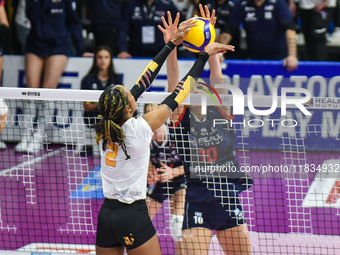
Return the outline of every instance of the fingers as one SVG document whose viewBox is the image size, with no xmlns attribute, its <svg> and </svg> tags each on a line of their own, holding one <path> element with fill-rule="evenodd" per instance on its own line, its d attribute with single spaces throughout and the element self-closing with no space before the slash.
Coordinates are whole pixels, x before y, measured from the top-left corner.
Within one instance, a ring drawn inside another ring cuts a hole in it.
<svg viewBox="0 0 340 255">
<path fill-rule="evenodd" d="M 174 24 L 177 28 L 179 21 L 180 17 L 180 13 L 178 12 L 177 11 L 176 18 Z"/>
<path fill-rule="evenodd" d="M 217 19 L 217 17 L 215 17 L 216 12 L 215 9 L 213 9 L 211 19 L 210 17 L 210 22 L 211 22 L 213 26 L 215 26 Z"/>
<path fill-rule="evenodd" d="M 162 26 L 158 25 L 159 30 L 163 33 L 167 32 L 166 31 Z"/>
<path fill-rule="evenodd" d="M 204 18 L 206 18 L 204 10 L 202 4 L 199 4 L 199 8 L 201 16 Z"/>
<path fill-rule="evenodd" d="M 157 173 L 166 173 L 166 169 L 164 168 L 157 168 Z"/>
<path fill-rule="evenodd" d="M 185 29 L 184 33 L 183 31 L 184 37 L 191 29 L 192 28 L 187 28 L 188 29 Z"/>
<path fill-rule="evenodd" d="M 205 10 L 206 18 L 210 19 L 210 13 L 209 9 L 207 5 L 204 6 Z"/>
<path fill-rule="evenodd" d="M 168 25 L 163 15 L 162 17 L 161 17 L 164 28 L 168 28 Z"/>
<path fill-rule="evenodd" d="M 226 50 L 233 51 L 235 51 L 235 46 L 231 45 L 227 45 L 226 44 L 227 48 Z"/>
<path fill-rule="evenodd" d="M 170 27 L 172 24 L 172 19 L 170 11 L 167 11 L 168 19 L 168 23 Z"/>
</svg>

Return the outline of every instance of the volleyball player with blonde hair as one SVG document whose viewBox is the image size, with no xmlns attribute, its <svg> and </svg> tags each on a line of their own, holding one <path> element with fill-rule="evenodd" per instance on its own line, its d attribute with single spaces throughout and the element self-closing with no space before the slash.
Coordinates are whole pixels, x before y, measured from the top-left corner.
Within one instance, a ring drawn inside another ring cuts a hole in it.
<svg viewBox="0 0 340 255">
<path fill-rule="evenodd" d="M 179 83 L 173 93 L 166 98 L 156 110 L 139 117 L 132 117 L 137 108 L 136 101 L 143 92 L 149 87 L 156 76 L 165 60 L 172 50 L 183 41 L 185 34 L 196 24 L 186 21 L 181 23 L 171 40 L 148 65 L 136 83 L 130 91 L 121 85 L 111 86 L 102 93 L 98 101 L 101 119 L 96 125 L 96 138 L 101 148 L 101 174 L 105 199 L 99 213 L 97 229 L 96 250 L 96 255 L 123 254 L 125 246 L 128 254 L 135 255 L 152 254 L 162 254 L 155 230 L 149 217 L 145 200 L 146 196 L 146 185 L 150 152 L 149 148 L 153 132 L 160 127 L 177 107 L 189 94 L 204 66 L 209 56 L 232 49 L 229 45 L 214 44 L 199 56 L 192 68 L 184 78 L 183 83 Z"/>
</svg>

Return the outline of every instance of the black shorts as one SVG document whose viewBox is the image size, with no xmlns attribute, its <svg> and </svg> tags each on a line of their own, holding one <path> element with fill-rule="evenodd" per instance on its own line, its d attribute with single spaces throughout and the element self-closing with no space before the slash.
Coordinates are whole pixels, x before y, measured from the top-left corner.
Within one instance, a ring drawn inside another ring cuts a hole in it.
<svg viewBox="0 0 340 255">
<path fill-rule="evenodd" d="M 162 202 L 167 199 L 172 195 L 175 194 L 178 190 L 183 189 L 185 189 L 185 179 L 184 175 L 173 179 L 174 180 L 169 181 L 165 183 L 157 182 L 157 184 L 153 187 L 149 185 L 148 187 L 148 191 L 147 195 L 151 198 L 160 203 L 164 203 Z"/>
<path fill-rule="evenodd" d="M 156 232 L 154 227 L 151 222 L 145 200 L 138 200 L 131 204 L 122 203 L 116 200 L 105 199 L 98 216 L 98 220 L 96 242 L 97 247 L 108 248 L 120 246 L 124 246 L 128 249 L 133 249 L 140 246 L 152 238 Z"/>
<path fill-rule="evenodd" d="M 222 206 L 219 202 L 201 203 L 193 203 L 185 202 L 185 212 L 183 224 L 183 230 L 188 229 L 199 227 L 206 228 L 212 230 L 223 230 L 232 228 L 236 226 L 242 225 L 246 223 L 242 207 L 238 199 L 230 199 L 230 202 L 226 205 Z"/>
</svg>

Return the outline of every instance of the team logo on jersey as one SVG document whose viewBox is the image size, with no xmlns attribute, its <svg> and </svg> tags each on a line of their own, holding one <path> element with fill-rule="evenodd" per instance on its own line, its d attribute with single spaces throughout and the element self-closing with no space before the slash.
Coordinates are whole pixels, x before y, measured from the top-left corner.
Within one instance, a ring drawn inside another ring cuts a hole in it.
<svg viewBox="0 0 340 255">
<path fill-rule="evenodd" d="M 133 236 L 131 232 L 130 235 L 122 238 L 124 239 L 126 245 L 133 245 L 135 238 L 134 240 Z"/>
<path fill-rule="evenodd" d="M 197 146 L 197 140 L 194 136 L 190 136 L 190 142 L 192 146 Z"/>
<path fill-rule="evenodd" d="M 256 21 L 257 20 L 256 13 L 254 12 L 248 12 L 246 17 L 245 20 L 248 21 Z"/>
<path fill-rule="evenodd" d="M 141 8 L 137 6 L 134 8 L 134 13 L 132 17 L 132 19 L 141 19 Z"/>
<path fill-rule="evenodd" d="M 204 127 L 202 127 L 201 130 L 200 130 L 202 135 L 204 135 L 208 134 L 207 131 L 208 130 Z"/>
<path fill-rule="evenodd" d="M 265 6 L 264 10 L 267 11 L 273 11 L 274 9 L 274 5 L 267 5 L 269 6 Z"/>
</svg>

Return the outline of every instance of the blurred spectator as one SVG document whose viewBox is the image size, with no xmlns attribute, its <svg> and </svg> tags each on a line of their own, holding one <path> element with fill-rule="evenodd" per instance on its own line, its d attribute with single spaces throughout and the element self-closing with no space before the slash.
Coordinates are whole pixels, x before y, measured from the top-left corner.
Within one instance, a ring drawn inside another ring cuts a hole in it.
<svg viewBox="0 0 340 255">
<path fill-rule="evenodd" d="M 227 23 L 219 39 L 223 43 L 228 44 L 231 40 L 234 33 L 239 30 L 241 22 L 247 34 L 247 40 L 248 58 L 252 59 L 273 60 L 280 60 L 284 59 L 284 66 L 290 71 L 296 69 L 298 65 L 296 40 L 295 37 L 296 33 L 294 29 L 296 26 L 293 20 L 292 15 L 285 1 L 283 0 L 245 0 L 237 3 L 230 15 Z"/>
<path fill-rule="evenodd" d="M 188 19 L 194 17 L 195 14 L 198 14 L 197 9 L 197 5 L 198 7 L 199 0 L 171 0 L 172 2 L 180 13 L 180 21 L 183 21 Z M 177 47 L 177 54 L 178 58 L 195 58 L 195 53 L 191 52 L 188 50 L 182 45 Z"/>
<path fill-rule="evenodd" d="M 333 15 L 334 18 L 333 19 L 334 28 L 333 32 L 329 37 L 328 35 L 327 41 L 332 44 L 335 44 L 340 45 L 340 0 L 338 0 L 336 4 L 336 6 Z"/>
<path fill-rule="evenodd" d="M 0 136 L 2 131 L 5 126 L 8 115 L 8 108 L 6 104 L 2 98 L 0 98 Z M 5 149 L 7 148 L 6 144 L 2 141 L 0 139 L 0 149 Z"/>
<path fill-rule="evenodd" d="M 15 25 L 17 36 L 17 38 L 20 44 L 22 52 L 23 54 L 25 51 L 26 41 L 30 30 L 31 28 L 31 24 L 26 15 L 26 0 L 12 0 L 12 7 L 16 10 L 15 15 Z"/>
<path fill-rule="evenodd" d="M 221 32 L 225 26 L 231 12 L 234 7 L 238 1 L 239 0 L 201 0 L 201 3 L 203 6 L 207 5 L 211 13 L 214 8 L 216 11 L 216 16 L 217 20 L 215 25 L 216 37 L 216 41 L 220 41 L 219 36 Z M 237 59 L 242 58 L 241 56 L 240 43 L 240 30 L 236 30 L 229 44 L 235 46 L 235 52 L 228 52 L 225 54 L 225 58 L 230 59 Z"/>
<path fill-rule="evenodd" d="M 174 5 L 180 13 L 180 21 L 183 21 L 193 17 L 196 14 L 198 14 L 197 9 L 199 2 L 198 0 L 171 0 Z"/>
<path fill-rule="evenodd" d="M 115 57 L 118 53 L 117 45 L 118 31 L 121 25 L 121 0 L 89 0 L 88 3 L 90 18 L 95 39 L 97 47 L 101 45 L 106 45 L 110 47 Z"/>
<path fill-rule="evenodd" d="M 84 47 L 82 35 L 82 28 L 76 14 L 76 5 L 74 0 L 46 0 L 42 1 L 26 0 L 26 13 L 27 17 L 31 22 L 31 29 L 26 42 L 25 69 L 27 87 L 32 88 L 56 88 L 60 77 L 67 63 L 70 52 L 70 42 L 69 38 L 71 33 L 78 56 L 84 55 Z M 38 130 L 33 131 L 33 121 L 37 116 L 37 112 L 44 110 L 46 102 L 38 102 L 37 105 L 33 101 L 25 100 L 24 108 L 26 128 L 26 132 L 22 137 L 21 142 L 15 147 L 16 151 L 36 152 L 42 149 L 42 138 L 46 136 L 43 118 L 38 118 Z"/>
<path fill-rule="evenodd" d="M 113 58 L 111 49 L 107 45 L 102 45 L 97 48 L 93 59 L 93 63 L 91 68 L 88 73 L 83 79 L 81 85 L 81 89 L 88 90 L 104 90 L 106 87 L 119 84 L 122 85 L 122 80 L 121 76 L 114 71 Z M 90 126 L 95 123 L 95 120 L 99 113 L 98 108 L 98 102 L 84 102 L 84 123 Z"/>
<path fill-rule="evenodd" d="M 117 58 L 142 57 L 153 57 L 164 47 L 163 35 L 157 26 L 162 24 L 161 17 L 165 15 L 169 10 L 174 20 L 177 10 L 173 3 L 166 0 L 132 0 L 127 2 L 123 8 L 123 15 L 118 44 L 120 52 Z M 130 41 L 126 41 L 128 37 Z"/>
<path fill-rule="evenodd" d="M 9 54 L 9 24 L 4 6 L 5 2 L 5 0 L 0 0 L 0 56 L 2 56 L 2 54 Z M 0 69 L 1 71 L 2 69 L 2 68 Z"/>
<path fill-rule="evenodd" d="M 298 0 L 300 13 L 301 26 L 305 41 L 305 47 L 307 55 L 308 60 L 315 61 L 327 61 L 328 57 L 327 42 L 326 35 L 329 25 L 333 18 L 333 13 L 335 9 L 336 4 L 336 0 L 331 0 L 327 1 L 321 0 Z"/>
</svg>

